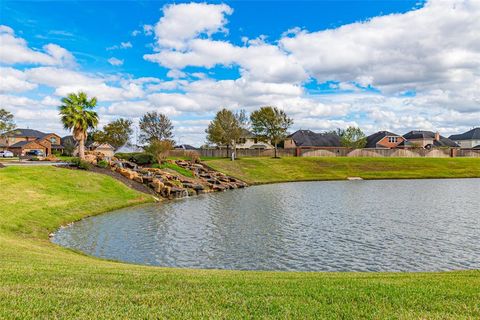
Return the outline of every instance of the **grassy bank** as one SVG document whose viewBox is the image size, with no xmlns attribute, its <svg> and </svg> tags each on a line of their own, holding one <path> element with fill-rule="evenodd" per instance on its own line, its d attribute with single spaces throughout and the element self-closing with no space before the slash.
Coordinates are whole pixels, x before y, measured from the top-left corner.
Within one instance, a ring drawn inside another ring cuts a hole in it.
<svg viewBox="0 0 480 320">
<path fill-rule="evenodd" d="M 210 159 L 205 162 L 213 168 L 243 180 L 248 183 L 254 184 L 307 180 L 342 180 L 348 177 L 361 177 L 365 179 L 395 179 L 418 178 L 465 178 L 480 177 L 480 159 L 470 158 L 355 158 L 343 157 L 333 158 L 303 157 L 286 157 L 278 159 L 256 157 L 254 158 L 243 158 L 232 162 L 228 159 Z"/>
<path fill-rule="evenodd" d="M 48 241 L 48 233 L 67 222 L 122 206 L 148 201 L 148 196 L 141 195 L 108 177 L 85 172 L 47 167 L 9 167 L 0 170 L 0 319 L 67 318 L 93 319 L 106 318 L 217 318 L 221 319 L 252 318 L 396 319 L 471 319 L 480 317 L 480 271 L 436 273 L 318 273 L 250 272 L 174 269 L 132 265 L 96 259 L 55 246 Z"/>
</svg>

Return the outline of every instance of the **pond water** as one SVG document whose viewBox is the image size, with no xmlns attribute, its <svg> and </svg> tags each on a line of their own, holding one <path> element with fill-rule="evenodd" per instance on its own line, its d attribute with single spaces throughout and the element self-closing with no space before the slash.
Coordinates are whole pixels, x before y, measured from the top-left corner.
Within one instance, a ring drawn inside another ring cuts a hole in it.
<svg viewBox="0 0 480 320">
<path fill-rule="evenodd" d="M 304 182 L 266 185 L 200 196 L 158 204 L 135 207 L 85 219 L 58 231 L 52 242 L 99 257 L 143 264 L 176 267 L 257 270 L 336 271 L 432 271 L 480 268 L 480 179 L 455 179 L 451 180 L 393 180 L 369 181 Z"/>
</svg>

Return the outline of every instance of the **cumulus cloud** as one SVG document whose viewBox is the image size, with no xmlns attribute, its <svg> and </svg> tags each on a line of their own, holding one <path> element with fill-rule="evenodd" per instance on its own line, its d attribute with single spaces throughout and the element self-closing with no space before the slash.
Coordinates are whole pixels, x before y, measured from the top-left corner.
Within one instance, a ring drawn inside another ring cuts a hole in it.
<svg viewBox="0 0 480 320">
<path fill-rule="evenodd" d="M 102 120 L 121 116 L 137 119 L 145 112 L 155 110 L 173 117 L 177 134 L 182 135 L 182 141 L 200 145 L 203 141 L 205 127 L 216 111 L 223 107 L 251 111 L 263 105 L 277 105 L 294 118 L 295 124 L 292 130 L 299 129 L 328 130 L 353 125 L 360 126 L 368 133 L 380 130 L 388 130 L 402 134 L 413 129 L 439 130 L 445 135 L 461 132 L 479 124 L 480 112 L 480 3 L 472 0 L 430 0 L 422 7 L 405 13 L 385 15 L 327 30 L 305 30 L 297 27 L 287 30 L 276 38 L 259 35 L 251 38 L 244 37 L 240 46 L 228 39 L 228 20 L 234 9 L 224 4 L 189 3 L 165 6 L 161 17 L 156 24 L 143 26 L 144 34 L 154 34 L 153 52 L 144 55 L 144 59 L 168 68 L 166 80 L 151 77 L 137 78 L 122 74 L 113 76 L 82 72 L 51 64 L 19 70 L 8 68 L 1 72 L 0 90 L 6 94 L 0 102 L 25 119 L 32 106 L 53 110 L 59 97 L 73 91 L 82 90 L 98 97 L 102 104 L 99 110 Z M 12 36 L 23 49 L 41 55 L 42 59 L 60 60 L 66 53 L 54 45 L 46 45 L 41 52 L 31 48 L 8 27 L 0 27 L 0 35 Z M 37 100 L 17 97 L 12 94 L 35 89 L 45 85 L 53 90 L 44 98 Z M 208 70 L 218 66 L 238 69 L 240 75 L 224 80 L 215 79 L 215 70 Z M 189 66 L 198 67 L 191 74 Z"/>
<path fill-rule="evenodd" d="M 227 32 L 227 29 L 224 27 L 227 21 L 225 16 L 233 13 L 233 9 L 225 4 L 187 3 L 182 4 L 166 5 L 163 9 L 163 16 L 154 27 L 155 36 L 158 46 L 163 48 L 180 49 L 184 48 L 186 42 L 202 34 L 209 36 L 218 32 Z"/>
<path fill-rule="evenodd" d="M 0 42 L 1 46 L 0 55 L 0 62 L 10 65 L 24 63 L 28 64 L 51 65 L 57 65 L 64 66 L 73 65 L 75 60 L 72 54 L 64 48 L 55 44 L 47 44 L 43 46 L 43 51 L 36 50 L 29 48 L 27 42 L 22 38 L 16 36 L 13 29 L 7 26 L 1 25 L 0 28 Z"/>
<path fill-rule="evenodd" d="M 37 85 L 28 81 L 27 82 L 27 77 L 24 72 L 13 68 L 7 67 L 0 67 L 0 93 L 16 93 L 28 91 L 35 89 Z"/>
</svg>

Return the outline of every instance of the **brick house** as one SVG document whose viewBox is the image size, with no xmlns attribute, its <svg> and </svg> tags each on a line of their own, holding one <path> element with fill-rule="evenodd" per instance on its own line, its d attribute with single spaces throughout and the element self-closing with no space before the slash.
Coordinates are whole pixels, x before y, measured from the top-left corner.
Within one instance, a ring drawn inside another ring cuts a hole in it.
<svg viewBox="0 0 480 320">
<path fill-rule="evenodd" d="M 382 148 L 391 149 L 396 148 L 404 142 L 405 138 L 397 134 L 387 131 L 379 131 L 367 137 L 367 141 L 366 148 Z"/>
<path fill-rule="evenodd" d="M 24 156 L 27 152 L 35 150 L 42 151 L 45 156 L 52 155 L 53 152 L 63 152 L 63 147 L 61 144 L 61 137 L 54 133 L 44 133 L 40 131 L 31 129 L 24 129 L 18 128 L 7 133 L 2 137 L 0 137 L 0 149 L 11 151 L 15 156 Z"/>
</svg>

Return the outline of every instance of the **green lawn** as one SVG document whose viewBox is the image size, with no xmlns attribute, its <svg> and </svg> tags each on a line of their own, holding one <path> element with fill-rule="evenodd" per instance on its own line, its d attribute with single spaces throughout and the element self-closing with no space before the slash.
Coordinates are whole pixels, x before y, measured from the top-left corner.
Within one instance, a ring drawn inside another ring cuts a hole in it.
<svg viewBox="0 0 480 320">
<path fill-rule="evenodd" d="M 62 224 L 90 215 L 136 203 L 149 201 L 148 196 L 138 194 L 111 178 L 87 172 L 47 167 L 7 167 L 0 170 L 0 319 L 73 319 L 103 319 L 107 318 L 140 319 L 174 318 L 231 319 L 263 318 L 326 319 L 480 319 L 480 271 L 433 273 L 327 273 L 249 272 L 161 268 L 133 265 L 96 259 L 50 244 L 48 234 Z"/>
<path fill-rule="evenodd" d="M 212 159 L 205 161 L 211 167 L 243 180 L 248 183 L 253 184 L 294 181 L 307 180 L 341 180 L 350 177 L 361 177 L 365 179 L 393 179 L 416 178 L 463 178 L 480 177 L 480 158 L 359 158 L 339 157 L 335 158 L 305 157 L 286 157 L 278 159 L 270 158 L 256 157 L 252 158 L 244 158 L 234 161 L 227 159 Z"/>
</svg>

